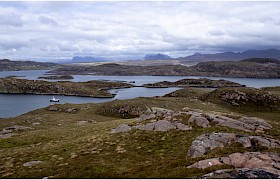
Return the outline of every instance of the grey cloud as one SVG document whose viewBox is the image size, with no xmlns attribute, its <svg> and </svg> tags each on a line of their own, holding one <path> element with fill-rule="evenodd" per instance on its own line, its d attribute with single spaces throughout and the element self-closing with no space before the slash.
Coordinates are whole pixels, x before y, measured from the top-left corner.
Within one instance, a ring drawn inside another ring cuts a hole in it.
<svg viewBox="0 0 280 180">
<path fill-rule="evenodd" d="M 59 24 L 53 19 L 49 17 L 45 16 L 40 16 L 38 19 L 41 23 L 49 25 L 54 25 L 55 26 Z"/>
<path fill-rule="evenodd" d="M 71 59 L 74 54 L 100 56 L 106 56 L 113 59 L 122 58 L 135 59 L 149 53 L 167 53 L 175 57 L 189 55 L 196 52 L 201 52 L 240 51 L 263 48 L 280 47 L 279 19 L 280 13 L 278 9 L 280 2 L 156 2 L 44 2 L 0 3 L 0 23 L 6 26 L 1 29 L 0 39 L 2 54 L 12 57 L 33 58 L 49 58 L 56 59 L 67 58 Z M 17 53 L 11 54 L 11 48 L 17 48 Z"/>
<path fill-rule="evenodd" d="M 21 26 L 23 25 L 23 21 L 21 17 L 17 15 L 13 14 L 0 14 L 0 22 L 1 26 Z"/>
</svg>

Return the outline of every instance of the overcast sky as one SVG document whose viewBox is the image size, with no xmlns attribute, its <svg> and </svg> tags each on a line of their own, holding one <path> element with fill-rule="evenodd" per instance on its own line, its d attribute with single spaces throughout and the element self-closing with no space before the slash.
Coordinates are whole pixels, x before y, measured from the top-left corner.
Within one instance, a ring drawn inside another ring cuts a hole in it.
<svg viewBox="0 0 280 180">
<path fill-rule="evenodd" d="M 175 57 L 186 56 L 197 52 L 204 53 L 212 53 L 228 51 L 244 51 L 250 49 L 260 49 L 275 48 L 280 49 L 280 2 L 163 2 L 118 2 L 0 2 L 0 59 L 7 58 L 14 60 L 36 60 L 43 61 L 48 60 L 71 59 L 74 55 L 83 56 L 106 57 L 116 60 L 120 59 L 142 59 L 145 54 L 162 53 Z"/>
</svg>

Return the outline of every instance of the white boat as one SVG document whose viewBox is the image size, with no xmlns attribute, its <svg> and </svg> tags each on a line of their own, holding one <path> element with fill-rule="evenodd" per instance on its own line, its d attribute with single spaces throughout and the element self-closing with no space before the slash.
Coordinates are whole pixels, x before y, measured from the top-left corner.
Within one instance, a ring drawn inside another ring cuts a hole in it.
<svg viewBox="0 0 280 180">
<path fill-rule="evenodd" d="M 54 95 L 52 99 L 50 99 L 50 102 L 59 102 L 60 100 L 55 98 Z"/>
</svg>

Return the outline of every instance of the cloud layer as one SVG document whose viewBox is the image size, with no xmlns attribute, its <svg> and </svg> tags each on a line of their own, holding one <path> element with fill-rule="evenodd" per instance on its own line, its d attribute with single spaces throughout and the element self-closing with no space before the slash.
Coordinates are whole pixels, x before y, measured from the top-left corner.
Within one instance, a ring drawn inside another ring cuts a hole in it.
<svg viewBox="0 0 280 180">
<path fill-rule="evenodd" d="M 227 51 L 243 51 L 249 49 L 280 48 L 280 2 L 155 2 L 150 2 L 145 2 L 0 2 L 0 58 L 40 60 L 38 61 L 68 59 L 76 55 L 84 56 L 105 57 L 115 60 L 130 59 L 141 59 L 145 54 L 156 53 L 164 53 L 173 57 L 186 56 L 196 52 L 205 53 L 213 53 Z"/>
</svg>

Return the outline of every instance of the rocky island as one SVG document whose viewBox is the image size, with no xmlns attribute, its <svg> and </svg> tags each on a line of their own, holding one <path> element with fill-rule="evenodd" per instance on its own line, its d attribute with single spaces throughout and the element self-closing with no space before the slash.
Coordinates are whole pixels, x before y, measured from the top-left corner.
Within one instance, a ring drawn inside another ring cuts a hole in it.
<svg viewBox="0 0 280 180">
<path fill-rule="evenodd" d="M 117 88 L 128 88 L 134 86 L 126 83 L 116 82 L 93 81 L 83 82 L 70 82 L 66 81 L 50 82 L 39 80 L 30 80 L 11 78 L 0 78 L 0 93 L 11 94 L 38 94 L 61 95 L 77 96 L 96 97 L 113 97 L 114 95 L 107 92 L 107 90 Z"/>
<path fill-rule="evenodd" d="M 38 79 L 42 79 L 57 80 L 67 80 L 74 79 L 74 77 L 70 75 L 63 75 L 59 76 L 44 76 L 38 77 Z"/>
<path fill-rule="evenodd" d="M 246 85 L 241 85 L 241 84 L 225 80 L 212 80 L 205 78 L 202 78 L 198 79 L 185 79 L 179 80 L 175 82 L 169 82 L 167 81 L 159 82 L 151 84 L 145 84 L 144 86 L 148 88 L 152 88 L 173 87 L 194 87 L 207 88 L 211 88 L 230 87 L 243 87 Z"/>
</svg>

